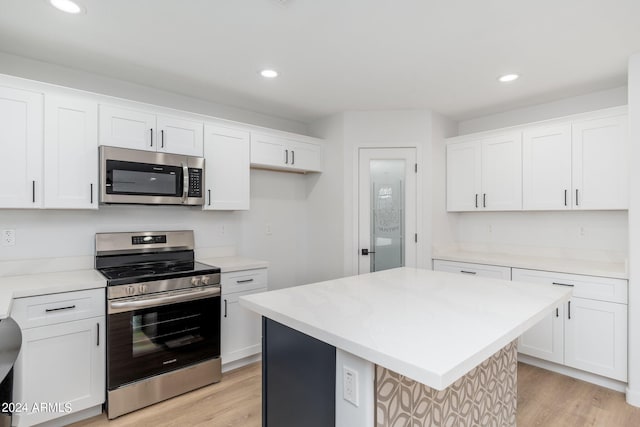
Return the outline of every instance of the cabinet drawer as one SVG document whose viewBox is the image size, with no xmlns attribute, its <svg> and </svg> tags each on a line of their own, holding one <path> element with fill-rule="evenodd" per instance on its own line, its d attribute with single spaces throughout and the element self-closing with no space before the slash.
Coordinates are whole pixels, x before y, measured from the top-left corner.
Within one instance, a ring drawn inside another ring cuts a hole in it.
<svg viewBox="0 0 640 427">
<path fill-rule="evenodd" d="M 238 292 L 242 292 L 267 287 L 267 268 L 259 269 L 248 270 L 226 273 L 222 273 L 221 280 L 222 294 L 228 294 Z"/>
<path fill-rule="evenodd" d="M 11 315 L 22 329 L 37 327 L 105 315 L 105 289 L 100 289 L 87 290 L 14 299 Z"/>
<path fill-rule="evenodd" d="M 560 273 L 533 270 L 519 269 L 513 269 L 513 275 L 512 279 L 515 281 L 556 284 L 560 286 L 564 285 L 573 287 L 573 296 L 582 298 L 626 304 L 627 302 L 627 280 L 621 279 L 608 278 Z"/>
<path fill-rule="evenodd" d="M 511 280 L 511 268 L 507 267 L 481 264 L 447 261 L 434 259 L 433 262 L 433 269 L 436 271 L 442 271 L 461 274 L 472 275 L 483 277 L 489 277 L 507 280 Z"/>
</svg>

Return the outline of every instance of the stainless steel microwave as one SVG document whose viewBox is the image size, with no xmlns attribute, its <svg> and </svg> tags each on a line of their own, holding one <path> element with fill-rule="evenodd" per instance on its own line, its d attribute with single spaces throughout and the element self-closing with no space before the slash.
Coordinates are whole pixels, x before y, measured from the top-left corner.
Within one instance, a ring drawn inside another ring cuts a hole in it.
<svg viewBox="0 0 640 427">
<path fill-rule="evenodd" d="M 204 169 L 205 161 L 203 157 L 198 157 L 104 146 L 99 146 L 100 166 L 100 203 L 107 204 L 194 205 L 203 205 Z"/>
</svg>

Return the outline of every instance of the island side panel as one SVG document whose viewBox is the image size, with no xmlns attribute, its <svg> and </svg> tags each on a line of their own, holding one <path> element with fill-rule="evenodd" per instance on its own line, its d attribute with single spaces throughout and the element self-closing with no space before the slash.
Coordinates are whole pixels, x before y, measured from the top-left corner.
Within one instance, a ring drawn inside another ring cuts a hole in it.
<svg viewBox="0 0 640 427">
<path fill-rule="evenodd" d="M 380 366 L 376 366 L 376 426 L 383 427 L 401 425 L 409 425 L 413 427 L 448 426 L 464 427 L 482 425 L 516 427 L 517 388 L 517 341 L 513 341 L 443 391 L 436 390 Z"/>
<path fill-rule="evenodd" d="M 335 422 L 336 359 L 336 351 L 335 347 L 267 318 L 263 318 L 263 427 L 322 427 L 333 426 Z"/>
</svg>

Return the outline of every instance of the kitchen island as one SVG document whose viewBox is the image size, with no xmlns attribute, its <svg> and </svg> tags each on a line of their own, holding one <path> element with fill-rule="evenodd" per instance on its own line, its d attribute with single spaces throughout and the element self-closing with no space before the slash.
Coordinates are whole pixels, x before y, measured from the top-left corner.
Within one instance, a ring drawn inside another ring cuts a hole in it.
<svg viewBox="0 0 640 427">
<path fill-rule="evenodd" d="M 258 294 L 241 298 L 241 304 L 263 316 L 263 414 L 265 427 L 293 425 L 329 425 L 327 420 L 335 419 L 335 426 L 450 425 L 515 425 L 517 361 L 515 339 L 544 317 L 558 304 L 570 299 L 571 289 L 559 286 L 521 283 L 487 278 L 469 277 L 405 267 Z"/>
</svg>

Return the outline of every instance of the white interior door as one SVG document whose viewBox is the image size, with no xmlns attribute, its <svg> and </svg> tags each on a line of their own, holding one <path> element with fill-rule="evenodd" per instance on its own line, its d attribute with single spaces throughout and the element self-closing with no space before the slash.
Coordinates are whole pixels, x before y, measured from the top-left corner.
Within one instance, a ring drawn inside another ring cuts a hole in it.
<svg viewBox="0 0 640 427">
<path fill-rule="evenodd" d="M 416 234 L 417 230 L 416 221 L 416 148 L 383 148 L 377 149 L 361 148 L 359 152 L 359 207 L 358 211 L 359 233 L 359 274 L 405 266 L 416 267 L 417 253 Z"/>
</svg>

